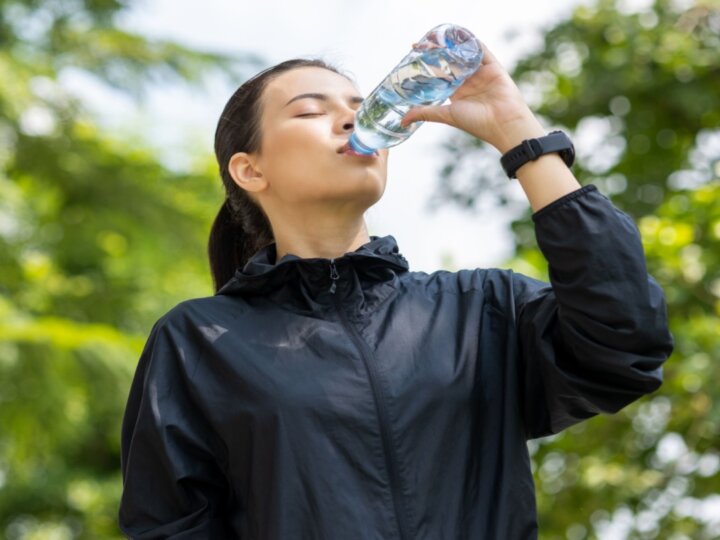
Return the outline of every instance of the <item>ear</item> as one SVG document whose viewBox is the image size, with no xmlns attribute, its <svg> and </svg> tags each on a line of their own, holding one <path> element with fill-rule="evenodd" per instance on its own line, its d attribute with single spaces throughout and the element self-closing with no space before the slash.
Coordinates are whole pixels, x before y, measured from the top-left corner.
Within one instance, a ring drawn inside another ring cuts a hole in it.
<svg viewBox="0 0 720 540">
<path fill-rule="evenodd" d="M 241 188 L 251 192 L 256 192 L 263 191 L 267 186 L 267 182 L 259 168 L 255 159 L 252 155 L 245 152 L 237 152 L 230 158 L 228 166 L 228 171 L 237 185 Z"/>
</svg>

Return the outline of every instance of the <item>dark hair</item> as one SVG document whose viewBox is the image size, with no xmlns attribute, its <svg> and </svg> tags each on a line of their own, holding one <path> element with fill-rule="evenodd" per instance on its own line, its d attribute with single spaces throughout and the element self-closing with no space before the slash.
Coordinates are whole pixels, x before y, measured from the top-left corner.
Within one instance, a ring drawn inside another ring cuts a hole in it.
<svg viewBox="0 0 720 540">
<path fill-rule="evenodd" d="M 235 183 L 228 170 L 229 159 L 237 152 L 254 152 L 260 149 L 262 134 L 260 130 L 263 91 L 272 79 L 282 73 L 299 67 L 320 67 L 350 78 L 333 66 L 320 59 L 304 59 L 298 58 L 285 61 L 260 72 L 242 84 L 233 94 L 222 112 L 216 129 L 214 148 L 221 178 L 225 187 L 226 198 L 211 228 L 208 246 L 208 252 L 215 293 L 234 275 L 237 268 L 242 268 L 258 250 L 274 241 L 271 225 L 264 211 L 246 192 Z"/>
</svg>

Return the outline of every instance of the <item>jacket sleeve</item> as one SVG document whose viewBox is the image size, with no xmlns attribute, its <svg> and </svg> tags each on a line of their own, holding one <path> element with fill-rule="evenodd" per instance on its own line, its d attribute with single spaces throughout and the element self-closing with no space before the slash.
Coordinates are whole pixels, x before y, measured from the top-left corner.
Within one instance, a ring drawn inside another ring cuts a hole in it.
<svg viewBox="0 0 720 540">
<path fill-rule="evenodd" d="M 513 274 L 512 282 L 521 371 L 521 401 L 527 436 L 533 438 L 556 433 L 575 423 L 599 413 L 614 413 L 638 398 L 657 389 L 662 383 L 662 364 L 672 352 L 673 340 L 668 328 L 663 290 L 647 272 L 644 253 L 637 227 L 629 216 L 615 207 L 592 183 L 562 197 L 533 214 L 538 245 L 548 262 L 550 285 L 519 274 Z"/>
<path fill-rule="evenodd" d="M 191 397 L 185 373 L 191 352 L 182 342 L 181 333 L 173 331 L 166 315 L 155 323 L 140 358 L 131 387 L 121 431 L 121 462 L 123 489 L 119 511 L 119 526 L 128 537 L 134 539 L 153 539 L 226 538 L 222 517 L 222 504 L 225 499 L 226 483 L 217 460 L 218 444 Z"/>
</svg>

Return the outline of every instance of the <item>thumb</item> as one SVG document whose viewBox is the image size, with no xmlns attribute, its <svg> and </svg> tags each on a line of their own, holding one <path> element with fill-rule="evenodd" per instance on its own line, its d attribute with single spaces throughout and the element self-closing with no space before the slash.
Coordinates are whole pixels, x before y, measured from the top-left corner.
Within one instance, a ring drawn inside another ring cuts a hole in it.
<svg viewBox="0 0 720 540">
<path fill-rule="evenodd" d="M 411 108 L 405 115 L 400 123 L 401 127 L 406 127 L 413 122 L 424 121 L 435 122 L 449 124 L 450 121 L 449 106 L 441 105 L 437 105 L 433 106 L 419 106 Z"/>
</svg>

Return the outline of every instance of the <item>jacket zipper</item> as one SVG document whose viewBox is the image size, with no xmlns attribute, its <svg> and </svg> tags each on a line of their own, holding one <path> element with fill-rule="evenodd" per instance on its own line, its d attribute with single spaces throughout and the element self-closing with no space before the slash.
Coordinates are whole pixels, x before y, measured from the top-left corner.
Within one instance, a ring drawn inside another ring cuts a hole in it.
<svg viewBox="0 0 720 540">
<path fill-rule="evenodd" d="M 338 274 L 334 259 L 331 259 L 330 264 L 330 271 L 331 271 L 330 275 L 332 282 L 331 287 L 329 292 L 334 295 L 336 291 L 336 283 L 339 278 L 339 274 Z"/>
<path fill-rule="evenodd" d="M 344 329 L 350 336 L 360 354 L 368 372 L 381 430 L 381 438 L 384 450 L 385 463 L 389 473 L 392 497 L 399 533 L 402 540 L 409 539 L 408 528 L 404 521 L 404 507 L 400 498 L 399 487 L 400 483 L 396 465 L 396 459 L 393 447 L 391 443 L 390 430 L 385 407 L 374 364 L 370 360 L 373 354 L 358 332 L 349 322 L 344 312 L 340 307 L 336 296 L 334 304 Z M 332 282 L 329 292 L 334 295 L 336 290 L 336 286 L 339 276 L 334 259 L 330 259 L 330 275 Z"/>
</svg>

